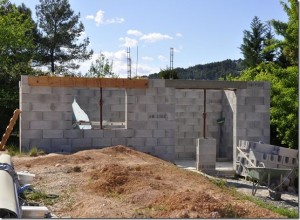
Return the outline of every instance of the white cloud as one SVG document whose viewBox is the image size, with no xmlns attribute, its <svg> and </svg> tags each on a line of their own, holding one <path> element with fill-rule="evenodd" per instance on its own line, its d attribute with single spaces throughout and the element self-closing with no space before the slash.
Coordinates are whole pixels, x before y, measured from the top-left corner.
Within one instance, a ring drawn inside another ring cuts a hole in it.
<svg viewBox="0 0 300 220">
<path fill-rule="evenodd" d="M 165 56 L 161 55 L 159 55 L 158 58 L 159 60 L 164 62 L 168 60 Z"/>
<path fill-rule="evenodd" d="M 153 58 L 151 57 L 145 56 L 141 58 L 142 60 L 149 61 L 153 61 Z"/>
<path fill-rule="evenodd" d="M 176 33 L 176 37 L 182 37 L 184 36 L 180 33 Z"/>
<path fill-rule="evenodd" d="M 139 42 L 135 39 L 129 38 L 127 37 L 123 38 L 124 37 L 118 39 L 124 43 L 119 46 L 126 47 L 133 47 L 137 45 L 138 43 Z"/>
<path fill-rule="evenodd" d="M 97 26 L 101 25 L 102 24 L 109 24 L 122 23 L 126 20 L 123 18 L 117 17 L 113 18 L 105 19 L 105 15 L 104 17 L 105 12 L 101 10 L 99 10 L 94 17 L 94 15 L 88 15 L 87 14 L 86 19 L 90 20 L 94 20 L 95 21 Z"/>
<path fill-rule="evenodd" d="M 142 33 L 140 31 L 136 30 L 133 30 L 131 29 L 127 31 L 128 36 L 129 35 L 138 36 L 142 36 Z"/>
<path fill-rule="evenodd" d="M 171 36 L 162 34 L 160 33 L 151 33 L 149 34 L 143 35 L 140 39 L 140 40 L 144 40 L 143 41 L 152 43 L 163 40 L 169 40 L 174 39 Z"/>
<path fill-rule="evenodd" d="M 88 15 L 87 14 L 86 19 L 90 20 L 94 20 L 94 16 L 92 15 Z"/>
</svg>

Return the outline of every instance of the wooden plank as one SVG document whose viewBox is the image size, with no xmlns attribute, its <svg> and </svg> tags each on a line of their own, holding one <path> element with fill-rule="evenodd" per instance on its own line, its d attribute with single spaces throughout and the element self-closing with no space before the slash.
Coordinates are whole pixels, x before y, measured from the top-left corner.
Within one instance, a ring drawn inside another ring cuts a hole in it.
<svg viewBox="0 0 300 220">
<path fill-rule="evenodd" d="M 49 86 L 48 76 L 38 76 L 40 77 L 29 76 L 28 78 L 28 82 L 29 86 Z"/>
<path fill-rule="evenodd" d="M 39 86 L 62 87 L 81 87 L 96 88 L 94 87 L 100 88 L 98 87 L 105 88 L 125 88 L 123 89 L 130 88 L 148 88 L 148 79 L 134 79 L 112 78 L 93 78 L 71 77 L 57 77 L 39 76 L 37 77 L 33 76 L 29 76 L 28 79 L 28 85 L 31 86 Z"/>
</svg>

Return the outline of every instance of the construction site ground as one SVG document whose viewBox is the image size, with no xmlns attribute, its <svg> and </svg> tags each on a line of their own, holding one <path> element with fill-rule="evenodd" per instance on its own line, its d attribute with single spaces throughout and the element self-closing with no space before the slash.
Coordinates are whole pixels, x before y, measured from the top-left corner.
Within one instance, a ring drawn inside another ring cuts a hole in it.
<svg viewBox="0 0 300 220">
<path fill-rule="evenodd" d="M 180 168 L 173 164 L 147 154 L 139 152 L 124 146 L 115 146 L 102 149 L 82 151 L 74 154 L 49 154 L 36 157 L 22 156 L 14 156 L 12 160 L 16 171 L 27 171 L 36 175 L 32 183 L 35 189 L 50 195 L 45 205 L 41 203 L 46 201 L 40 200 L 41 205 L 47 206 L 51 212 L 58 217 L 87 218 L 286 218 L 275 213 L 260 207 L 250 201 L 242 199 L 226 187 L 219 187 L 206 177 L 197 173 Z M 290 207 L 298 210 L 298 200 L 295 196 L 290 198 L 293 203 Z"/>
</svg>

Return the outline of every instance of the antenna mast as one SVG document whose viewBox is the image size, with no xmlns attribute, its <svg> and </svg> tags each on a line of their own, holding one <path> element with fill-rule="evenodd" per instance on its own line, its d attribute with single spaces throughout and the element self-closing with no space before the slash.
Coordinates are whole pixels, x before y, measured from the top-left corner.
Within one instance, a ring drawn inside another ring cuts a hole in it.
<svg viewBox="0 0 300 220">
<path fill-rule="evenodd" d="M 127 74 L 129 79 L 131 79 L 131 64 L 130 51 L 130 47 L 128 47 L 127 50 Z"/>
<path fill-rule="evenodd" d="M 137 79 L 138 66 L 138 45 L 137 47 L 137 56 L 136 60 L 137 58 L 136 63 L 136 76 L 135 76 Z"/>
</svg>

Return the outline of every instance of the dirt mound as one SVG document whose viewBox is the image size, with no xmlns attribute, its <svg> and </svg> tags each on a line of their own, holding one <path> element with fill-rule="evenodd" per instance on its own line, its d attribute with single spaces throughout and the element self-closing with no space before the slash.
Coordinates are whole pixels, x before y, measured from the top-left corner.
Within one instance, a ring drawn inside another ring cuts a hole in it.
<svg viewBox="0 0 300 220">
<path fill-rule="evenodd" d="M 102 149 L 82 151 L 74 154 L 68 155 L 51 154 L 34 158 L 24 157 L 12 157 L 16 171 L 26 170 L 36 175 L 33 185 L 47 193 L 60 195 L 54 202 L 46 205 L 52 212 L 60 217 L 69 216 L 76 218 L 199 218 L 230 218 L 234 217 L 243 218 L 276 218 L 280 216 L 257 206 L 253 203 L 236 198 L 225 189 L 221 189 L 199 174 L 183 170 L 173 164 L 124 146 L 115 146 Z"/>
</svg>

